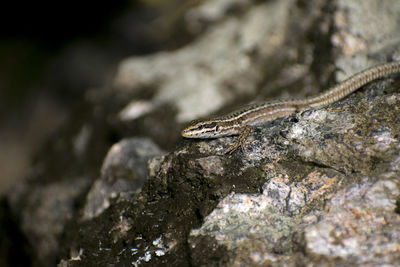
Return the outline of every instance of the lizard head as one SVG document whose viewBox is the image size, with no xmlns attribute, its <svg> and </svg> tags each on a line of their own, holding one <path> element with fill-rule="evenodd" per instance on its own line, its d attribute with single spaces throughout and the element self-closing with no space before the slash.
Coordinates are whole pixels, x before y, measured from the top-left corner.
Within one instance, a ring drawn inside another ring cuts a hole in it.
<svg viewBox="0 0 400 267">
<path fill-rule="evenodd" d="M 216 138 L 226 136 L 236 135 L 240 133 L 240 125 L 232 126 L 230 122 L 231 121 L 215 119 L 214 120 L 192 121 L 186 128 L 182 130 L 181 135 L 186 138 Z"/>
<path fill-rule="evenodd" d="M 182 130 L 181 135 L 186 138 L 214 138 L 219 136 L 218 132 L 219 128 L 219 126 L 217 122 L 213 121 L 192 121 L 186 128 Z"/>
</svg>

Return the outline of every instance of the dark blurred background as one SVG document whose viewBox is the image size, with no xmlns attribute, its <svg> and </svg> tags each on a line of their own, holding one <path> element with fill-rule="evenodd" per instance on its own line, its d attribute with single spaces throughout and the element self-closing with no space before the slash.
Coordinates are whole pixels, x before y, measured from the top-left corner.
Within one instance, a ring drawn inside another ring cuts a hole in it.
<svg viewBox="0 0 400 267">
<path fill-rule="evenodd" d="M 0 13 L 0 194 L 4 192 L 10 185 L 27 174 L 32 157 L 49 136 L 52 136 L 60 125 L 67 120 L 69 115 L 80 102 L 88 89 L 109 87 L 116 68 L 121 59 L 128 56 L 146 54 L 162 49 L 172 49 L 185 39 L 173 38 L 173 43 L 170 42 L 173 28 L 176 35 L 176 27 L 179 23 L 179 13 L 183 3 L 177 0 L 166 0 L 68 1 L 37 0 L 39 1 L 6 1 L 1 4 Z"/>
</svg>

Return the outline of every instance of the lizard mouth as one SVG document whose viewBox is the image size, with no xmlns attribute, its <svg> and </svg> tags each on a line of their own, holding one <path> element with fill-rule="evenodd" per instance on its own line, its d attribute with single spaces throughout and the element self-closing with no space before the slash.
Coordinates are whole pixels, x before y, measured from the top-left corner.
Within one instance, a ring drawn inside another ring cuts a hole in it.
<svg viewBox="0 0 400 267">
<path fill-rule="evenodd" d="M 181 132 L 181 136 L 187 138 L 195 138 L 196 136 L 196 134 L 191 130 L 193 129 L 187 128 L 185 130 L 184 128 Z"/>
</svg>

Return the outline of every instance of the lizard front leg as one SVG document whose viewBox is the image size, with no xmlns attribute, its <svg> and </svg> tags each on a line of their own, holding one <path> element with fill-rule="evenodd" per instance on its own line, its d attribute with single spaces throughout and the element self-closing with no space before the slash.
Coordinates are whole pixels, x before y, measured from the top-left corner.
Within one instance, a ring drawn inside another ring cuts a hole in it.
<svg viewBox="0 0 400 267">
<path fill-rule="evenodd" d="M 247 138 L 250 132 L 251 128 L 249 125 L 246 125 L 242 130 L 236 141 L 225 151 L 225 154 L 230 154 L 234 152 L 238 147 L 241 147 L 241 150 L 244 151 L 244 146 Z"/>
</svg>

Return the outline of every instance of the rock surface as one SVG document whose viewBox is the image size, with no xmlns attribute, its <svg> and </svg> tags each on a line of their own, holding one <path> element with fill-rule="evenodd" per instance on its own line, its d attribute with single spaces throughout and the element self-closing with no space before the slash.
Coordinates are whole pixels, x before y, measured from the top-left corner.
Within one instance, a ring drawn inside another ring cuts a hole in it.
<svg viewBox="0 0 400 267">
<path fill-rule="evenodd" d="M 328 84 L 333 84 L 334 69 L 338 67 L 338 81 L 362 69 L 387 59 L 399 60 L 400 31 L 395 26 L 400 16 L 400 8 L 394 0 L 376 8 L 374 1 L 239 1 L 209 0 L 184 12 L 189 30 L 199 32 L 197 38 L 178 50 L 127 59 L 120 66 L 112 91 L 90 99 L 91 105 L 84 117 L 77 115 L 58 139 L 53 141 L 34 165 L 31 177 L 8 193 L 3 210 L 15 220 L 21 239 L 30 245 L 20 252 L 27 253 L 33 266 L 136 266 L 251 266 L 378 265 L 395 266 L 400 264 L 400 220 L 399 209 L 400 170 L 400 95 L 398 79 L 384 79 L 372 83 L 341 101 L 317 110 L 309 110 L 267 123 L 252 130 L 243 151 L 239 150 L 225 156 L 224 151 L 236 137 L 227 137 L 211 140 L 184 140 L 171 150 L 171 142 L 177 139 L 179 123 L 244 103 L 251 99 L 262 99 L 266 96 L 305 96 L 324 91 Z M 363 20 L 371 24 L 358 23 L 354 17 L 362 9 Z M 149 138 L 130 137 L 146 134 Z M 381 31 L 375 35 L 370 31 Z"/>
</svg>

